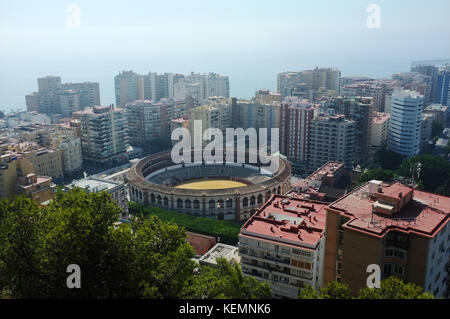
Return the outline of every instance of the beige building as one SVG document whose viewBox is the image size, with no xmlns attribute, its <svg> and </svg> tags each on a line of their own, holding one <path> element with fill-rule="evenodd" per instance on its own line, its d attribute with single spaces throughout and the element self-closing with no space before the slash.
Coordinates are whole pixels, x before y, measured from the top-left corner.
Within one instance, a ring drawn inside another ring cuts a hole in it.
<svg viewBox="0 0 450 319">
<path fill-rule="evenodd" d="M 116 107 L 124 107 L 127 103 L 132 102 L 136 100 L 142 100 L 144 97 L 144 83 L 143 76 L 135 73 L 132 71 L 125 71 L 121 72 L 114 79 L 115 85 Z"/>
<path fill-rule="evenodd" d="M 371 135 L 370 139 L 372 148 L 378 148 L 382 147 L 387 144 L 387 139 L 389 126 L 390 114 L 386 113 L 375 113 L 372 119 L 372 124 Z"/>
<path fill-rule="evenodd" d="M 197 107 L 190 110 L 190 129 L 192 141 L 193 144 L 194 138 L 194 129 L 195 121 L 201 121 L 202 125 L 202 130 L 201 134 L 203 135 L 204 131 L 209 128 L 216 128 L 221 129 L 224 139 L 226 135 L 226 128 L 231 128 L 231 106 L 227 99 L 217 99 L 210 104 Z M 203 145 L 208 144 L 208 141 L 203 141 Z M 200 128 L 195 127 L 196 130 Z"/>
<path fill-rule="evenodd" d="M 17 194 L 25 196 L 29 198 L 38 204 L 42 203 L 51 199 L 52 197 L 51 178 L 44 176 L 39 176 L 35 174 L 26 174 L 28 175 L 19 178 L 16 186 Z"/>
<path fill-rule="evenodd" d="M 373 180 L 359 187 L 333 203 L 327 207 L 325 262 L 324 279 L 325 283 L 335 280 L 348 284 L 355 295 L 366 284 L 368 276 L 367 267 L 372 264 L 380 267 L 382 279 L 391 276 L 397 276 L 405 281 L 417 284 L 436 297 L 448 297 L 450 264 L 448 254 L 450 247 L 450 228 L 449 224 L 450 210 L 450 198 L 414 189 L 396 182 L 391 184 Z"/>
<path fill-rule="evenodd" d="M 63 173 L 69 175 L 77 172 L 82 169 L 82 162 L 81 141 L 81 137 L 73 137 L 67 136 L 61 135 L 63 136 L 56 136 L 51 138 L 50 144 L 52 148 L 62 151 L 62 157 Z"/>
<path fill-rule="evenodd" d="M 35 174 L 45 176 L 49 176 L 56 180 L 64 177 L 62 165 L 62 151 L 39 146 L 36 142 L 23 142 L 21 143 L 7 144 L 5 154 L 13 154 L 17 157 L 20 157 L 27 160 L 31 163 Z"/>
<path fill-rule="evenodd" d="M 30 198 L 37 203 L 41 203 L 49 199 L 52 195 L 52 191 L 50 186 L 52 178 L 44 176 L 38 176 L 33 173 L 34 169 L 31 162 L 17 154 L 9 152 L 7 152 L 0 156 L 0 199 L 6 199 L 13 200 L 15 195 L 23 195 Z"/>
</svg>

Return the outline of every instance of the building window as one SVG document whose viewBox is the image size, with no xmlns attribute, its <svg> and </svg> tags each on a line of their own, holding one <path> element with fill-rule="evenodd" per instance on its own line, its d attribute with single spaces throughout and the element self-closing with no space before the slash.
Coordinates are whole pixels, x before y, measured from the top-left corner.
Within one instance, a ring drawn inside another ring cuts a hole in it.
<svg viewBox="0 0 450 319">
<path fill-rule="evenodd" d="M 393 273 L 400 276 L 404 276 L 404 267 L 396 265 L 394 265 L 393 268 Z"/>
<path fill-rule="evenodd" d="M 385 264 L 383 267 L 383 275 L 386 277 L 390 276 L 392 271 L 392 265 L 390 264 Z"/>
<path fill-rule="evenodd" d="M 343 231 L 339 230 L 341 231 L 338 231 L 338 244 L 341 245 L 343 244 L 344 235 Z"/>
</svg>

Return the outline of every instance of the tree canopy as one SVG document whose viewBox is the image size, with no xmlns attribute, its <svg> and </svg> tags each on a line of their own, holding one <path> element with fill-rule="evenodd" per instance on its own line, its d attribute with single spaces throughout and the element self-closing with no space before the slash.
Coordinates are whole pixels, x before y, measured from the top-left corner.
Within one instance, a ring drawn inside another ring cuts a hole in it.
<svg viewBox="0 0 450 319">
<path fill-rule="evenodd" d="M 184 298 L 206 295 L 215 298 L 229 298 L 233 297 L 246 298 L 270 295 L 270 288 L 266 285 L 244 277 L 239 266 L 220 260 L 218 269 L 201 266 L 199 275 L 194 274 L 194 268 L 199 267 L 192 259 L 194 255 L 193 248 L 187 243 L 184 229 L 170 222 L 162 222 L 155 216 L 137 218 L 131 223 L 117 224 L 120 214 L 120 208 L 113 203 L 108 192 L 88 193 L 80 189 L 74 189 L 67 192 L 59 191 L 47 207 L 38 206 L 28 198 L 18 197 L 13 201 L 4 200 L 0 202 L 0 290 L 14 298 Z M 72 264 L 80 265 L 81 273 L 81 289 L 67 289 L 67 267 Z M 217 284 L 210 284 L 211 280 Z"/>
<path fill-rule="evenodd" d="M 422 287 L 419 286 L 412 283 L 405 283 L 404 281 L 397 277 L 392 276 L 382 280 L 381 283 L 380 288 L 371 288 L 365 287 L 360 290 L 357 296 L 352 296 L 351 291 L 348 285 L 336 281 L 330 282 L 317 291 L 310 287 L 303 289 L 299 296 L 299 299 L 351 299 L 355 298 L 360 299 L 434 299 L 433 295 L 430 294 L 423 291 Z"/>
<path fill-rule="evenodd" d="M 406 283 L 397 277 L 390 277 L 386 279 L 381 281 L 381 287 L 378 289 L 365 287 L 360 290 L 358 297 L 360 299 L 434 299 L 433 295 L 429 293 L 424 292 L 422 287 L 419 286 L 412 283 Z"/>
<path fill-rule="evenodd" d="M 426 191 L 438 193 L 449 196 L 450 194 L 450 188 L 446 187 L 450 184 L 450 163 L 441 156 L 431 155 L 418 155 L 403 161 L 399 169 L 399 173 L 403 176 L 411 176 L 410 170 L 413 164 L 420 162 L 421 164 L 421 171 L 419 179 L 421 181 L 422 189 Z"/>
</svg>

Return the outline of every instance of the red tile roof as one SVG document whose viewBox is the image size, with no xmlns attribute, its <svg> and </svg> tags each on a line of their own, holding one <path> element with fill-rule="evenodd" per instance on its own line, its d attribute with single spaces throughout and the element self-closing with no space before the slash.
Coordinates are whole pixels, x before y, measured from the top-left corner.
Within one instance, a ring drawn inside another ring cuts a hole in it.
<svg viewBox="0 0 450 319">
<path fill-rule="evenodd" d="M 188 232 L 186 232 L 187 236 L 187 240 L 190 245 L 194 248 L 196 255 L 202 256 L 208 252 L 216 243 L 216 238 L 214 237 L 204 235 L 196 233 Z"/>
<path fill-rule="evenodd" d="M 326 203 L 306 200 L 296 195 L 287 196 L 279 195 L 273 195 L 244 225 L 241 230 L 241 236 L 250 237 L 255 237 L 259 240 L 264 240 L 277 243 L 288 246 L 296 247 L 300 246 L 314 250 L 324 233 L 326 218 Z"/>
<path fill-rule="evenodd" d="M 426 237 L 434 237 L 439 230 L 448 223 L 450 212 L 450 197 L 443 196 L 414 189 L 396 182 L 392 184 L 381 184 L 383 194 L 399 199 L 398 193 L 402 192 L 404 196 L 409 192 L 413 191 L 413 196 L 411 201 L 399 212 L 389 216 L 372 212 L 376 198 L 370 195 L 368 182 L 359 188 L 331 204 L 329 209 L 339 212 L 351 219 L 342 226 L 377 237 L 381 237 L 390 230 L 394 230 L 406 232 L 411 232 Z"/>
</svg>

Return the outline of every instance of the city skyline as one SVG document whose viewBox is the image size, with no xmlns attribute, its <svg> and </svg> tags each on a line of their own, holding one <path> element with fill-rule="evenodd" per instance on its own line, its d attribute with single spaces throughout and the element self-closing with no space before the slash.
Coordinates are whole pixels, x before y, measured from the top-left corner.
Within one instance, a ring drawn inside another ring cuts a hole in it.
<svg viewBox="0 0 450 319">
<path fill-rule="evenodd" d="M 25 107 L 24 95 L 33 88 L 35 78 L 51 74 L 61 76 L 69 82 L 91 81 L 101 83 L 101 99 L 107 105 L 114 102 L 113 77 L 121 70 L 132 70 L 140 74 L 151 72 L 205 73 L 213 72 L 230 76 L 230 95 L 245 99 L 261 88 L 276 90 L 276 73 L 328 66 L 340 69 L 343 76 L 360 75 L 382 78 L 409 68 L 411 61 L 448 58 L 445 54 L 450 51 L 450 44 L 444 40 L 450 23 L 445 16 L 449 3 L 445 1 L 434 1 L 432 6 L 418 1 L 399 2 L 379 1 L 347 1 L 345 6 L 329 1 L 320 1 L 316 3 L 300 3 L 286 0 L 283 4 L 259 4 L 253 1 L 244 3 L 228 2 L 220 7 L 216 4 L 203 1 L 192 2 L 188 5 L 178 1 L 169 5 L 152 1 L 135 1 L 129 7 L 116 3 L 77 1 L 47 1 L 43 4 L 2 0 L 0 4 L 0 27 L 2 71 L 0 75 L 0 95 L 2 99 L 0 110 Z M 373 3 L 380 6 L 380 29 L 367 27 L 366 21 L 370 15 L 366 8 Z M 80 10 L 80 28 L 70 28 L 67 24 L 70 14 L 67 10 L 70 4 L 78 5 Z"/>
</svg>

